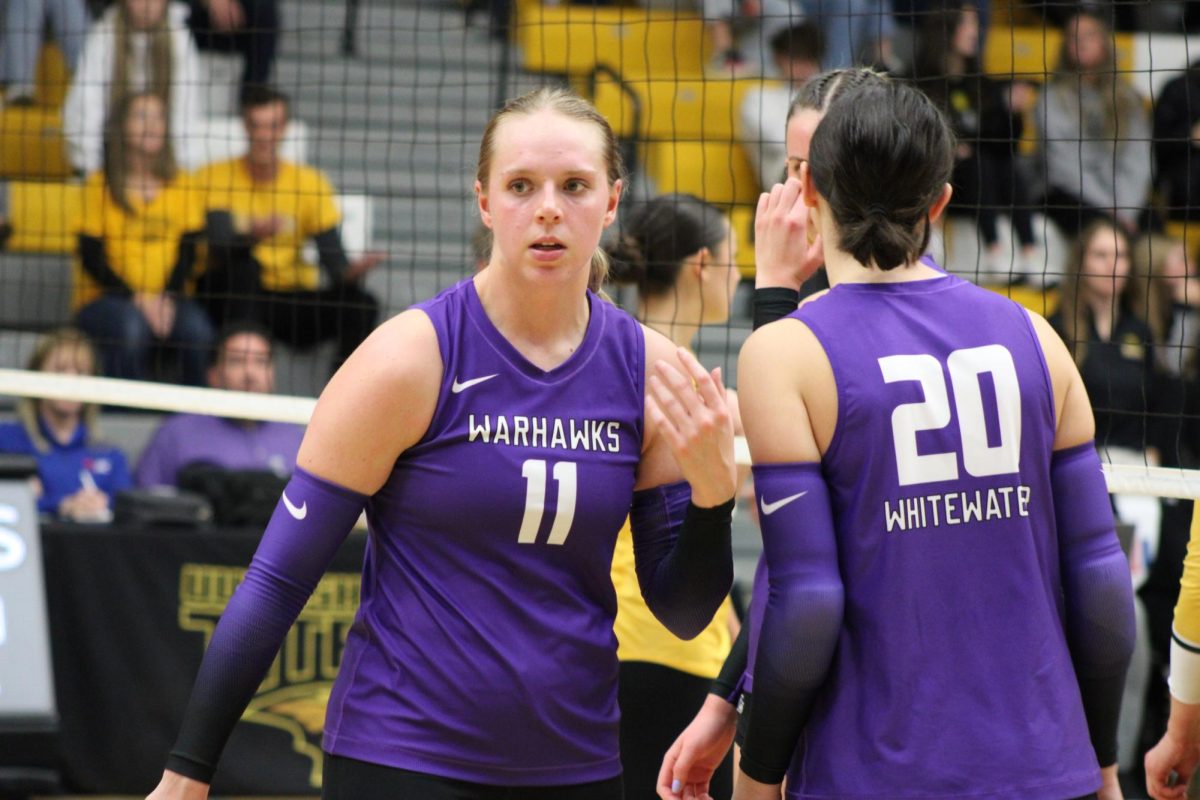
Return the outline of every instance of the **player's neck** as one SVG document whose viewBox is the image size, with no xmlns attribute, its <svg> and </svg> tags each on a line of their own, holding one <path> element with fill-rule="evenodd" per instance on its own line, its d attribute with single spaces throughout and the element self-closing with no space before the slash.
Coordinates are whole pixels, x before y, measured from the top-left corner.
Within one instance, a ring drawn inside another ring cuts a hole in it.
<svg viewBox="0 0 1200 800">
<path fill-rule="evenodd" d="M 831 287 L 843 283 L 900 283 L 940 277 L 940 273 L 919 260 L 911 264 L 887 270 L 864 266 L 848 253 L 827 247 L 825 251 L 826 259 L 825 266 Z"/>
<path fill-rule="evenodd" d="M 499 332 L 528 360 L 542 369 L 552 369 L 562 363 L 580 346 L 587 331 L 590 313 L 589 301 L 585 288 L 574 284 L 531 286 L 514 277 L 507 271 L 493 266 L 477 274 L 474 279 L 477 294 L 489 319 Z"/>
<path fill-rule="evenodd" d="M 698 323 L 691 321 L 700 319 L 699 309 L 690 306 L 696 305 L 674 292 L 669 292 L 663 295 L 642 300 L 639 304 L 639 320 L 654 330 L 670 338 L 673 343 L 690 350 L 700 327 Z"/>
</svg>

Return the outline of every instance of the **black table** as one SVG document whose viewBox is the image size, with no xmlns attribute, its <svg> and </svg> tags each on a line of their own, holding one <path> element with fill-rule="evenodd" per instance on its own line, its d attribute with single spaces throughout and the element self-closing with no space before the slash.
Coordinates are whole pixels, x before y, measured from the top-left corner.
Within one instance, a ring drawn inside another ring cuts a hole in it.
<svg viewBox="0 0 1200 800">
<path fill-rule="evenodd" d="M 260 531 L 156 529 L 50 524 L 42 526 L 46 585 L 59 723 L 53 735 L 0 734 L 0 767 L 31 762 L 58 769 L 67 788 L 79 792 L 142 794 L 155 786 L 178 727 L 209 634 L 256 548 Z M 213 784 L 215 794 L 317 794 L 320 786 L 320 741 L 325 704 L 358 603 L 365 534 L 354 534 L 347 541 L 286 640 L 281 653 L 232 736 Z"/>
</svg>

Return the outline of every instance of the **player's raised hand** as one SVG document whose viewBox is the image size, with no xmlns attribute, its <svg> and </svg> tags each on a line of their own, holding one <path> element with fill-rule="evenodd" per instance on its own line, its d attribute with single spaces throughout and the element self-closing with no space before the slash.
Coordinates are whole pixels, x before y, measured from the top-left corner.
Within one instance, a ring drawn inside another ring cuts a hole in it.
<svg viewBox="0 0 1200 800">
<path fill-rule="evenodd" d="M 805 202 L 801 180 L 791 176 L 782 184 L 775 185 L 770 192 L 760 195 L 755 218 L 755 230 L 756 288 L 781 287 L 799 290 L 801 286 L 823 263 L 823 247 L 819 234 L 810 235 L 809 209 Z"/>
<path fill-rule="evenodd" d="M 707 509 L 724 503 L 734 496 L 737 482 L 733 435 L 733 420 L 718 367 L 709 374 L 692 354 L 682 347 L 676 350 L 677 364 L 660 359 L 649 379 L 648 410 L 668 443 L 684 477 L 691 484 L 693 504 Z"/>
<path fill-rule="evenodd" d="M 696 717 L 680 735 L 665 755 L 657 782 L 658 796 L 664 800 L 679 800 L 683 798 L 707 798 L 710 780 L 732 745 L 736 727 L 736 713 L 732 705 L 716 695 L 709 695 Z"/>
</svg>

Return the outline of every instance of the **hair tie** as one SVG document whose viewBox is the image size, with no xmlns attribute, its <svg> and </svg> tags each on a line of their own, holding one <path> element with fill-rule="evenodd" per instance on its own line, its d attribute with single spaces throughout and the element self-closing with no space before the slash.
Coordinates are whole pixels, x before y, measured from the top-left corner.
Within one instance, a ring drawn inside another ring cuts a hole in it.
<svg viewBox="0 0 1200 800">
<path fill-rule="evenodd" d="M 871 203 L 866 210 L 866 216 L 869 218 L 877 218 L 875 217 L 886 219 L 890 213 L 882 204 L 876 203 Z"/>
</svg>

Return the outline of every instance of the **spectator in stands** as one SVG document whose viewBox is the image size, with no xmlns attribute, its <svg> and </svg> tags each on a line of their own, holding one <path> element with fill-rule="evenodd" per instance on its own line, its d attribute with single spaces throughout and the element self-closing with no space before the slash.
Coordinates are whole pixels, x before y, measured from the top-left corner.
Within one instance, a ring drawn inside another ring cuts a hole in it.
<svg viewBox="0 0 1200 800">
<path fill-rule="evenodd" d="M 33 105 L 35 97 L 35 71 L 47 23 L 70 71 L 76 70 L 88 25 L 88 16 L 84 0 L 5 0 L 0 26 L 3 37 L 0 47 L 0 84 L 5 87 L 4 104 L 11 107 Z"/>
<path fill-rule="evenodd" d="M 156 432 L 138 462 L 135 477 L 138 487 L 176 486 L 181 469 L 201 461 L 225 469 L 261 469 L 285 478 L 292 473 L 304 429 L 298 425 L 276 422 L 234 419 L 195 414 L 179 414 L 167 419 Z M 213 388 L 256 393 L 272 393 L 275 378 L 270 334 L 263 326 L 242 322 L 224 328 L 214 348 L 212 364 L 208 372 L 208 385 Z"/>
<path fill-rule="evenodd" d="M 787 154 L 785 132 L 793 94 L 819 71 L 823 52 L 823 42 L 820 31 L 813 22 L 807 22 L 780 31 L 771 38 L 770 45 L 776 67 L 783 78 L 783 83 L 764 83 L 748 90 L 743 97 L 740 110 L 740 134 L 744 148 L 757 170 L 761 189 L 766 190 L 782 180 L 786 169 Z"/>
<path fill-rule="evenodd" d="M 177 170 L 167 135 L 166 108 L 157 93 L 132 94 L 119 102 L 106 127 L 104 169 L 89 176 L 84 189 L 81 216 L 77 224 L 79 261 L 74 296 L 77 324 L 98 343 L 106 376 L 139 379 L 145 378 L 152 348 L 165 344 L 177 350 L 184 384 L 203 385 L 213 330 L 208 318 L 187 292 L 204 223 L 202 201 L 191 181 Z"/>
<path fill-rule="evenodd" d="M 1025 192 L 1027 181 L 1019 172 L 1015 152 L 1024 127 L 1022 112 L 1032 106 L 1033 92 L 1024 82 L 1002 85 L 983 74 L 980 59 L 980 27 L 976 4 L 959 2 L 925 15 L 915 49 L 916 55 L 911 76 L 917 86 L 943 110 L 958 140 L 952 183 L 954 191 L 946 213 L 948 217 L 966 217 L 975 221 L 991 262 L 997 261 L 1002 248 L 996 223 L 1001 212 L 1009 215 L 1022 250 L 1018 273 L 1028 272 L 1035 244 L 1030 201 Z"/>
<path fill-rule="evenodd" d="M 169 134 L 179 161 L 187 168 L 195 167 L 203 153 L 203 144 L 195 134 L 197 123 L 202 119 L 201 96 L 201 74 L 196 47 L 186 26 L 187 7 L 167 0 L 121 0 L 99 18 L 87 35 L 80 62 L 67 95 L 63 111 L 63 130 L 72 164 L 84 173 L 100 169 L 103 161 L 102 133 L 113 108 L 130 93 L 150 91 L 163 98 L 169 111 Z"/>
<path fill-rule="evenodd" d="M 1149 195 L 1151 162 L 1150 125 L 1141 97 L 1131 86 L 1120 80 L 1116 72 L 1112 33 L 1100 18 L 1086 11 L 1075 14 L 1066 25 L 1058 68 L 1038 99 L 1034 115 L 1043 161 L 1041 174 L 1046 176 L 1045 213 L 1071 238 L 1096 218 L 1113 219 L 1128 236 L 1136 232 Z"/>
<path fill-rule="evenodd" d="M 279 150 L 289 119 L 289 101 L 285 94 L 266 87 L 249 87 L 244 94 L 242 114 L 250 145 L 246 156 L 210 165 L 197 173 L 196 180 L 205 196 L 210 262 L 200 288 L 213 318 L 221 325 L 233 320 L 254 320 L 263 323 L 277 340 L 304 349 L 331 338 L 337 342 L 335 369 L 375 327 L 379 301 L 362 287 L 362 278 L 383 260 L 383 254 L 367 253 L 351 261 L 343 247 L 338 227 L 340 220 L 331 184 L 320 170 L 282 160 Z M 309 238 L 315 240 L 321 267 L 328 273 L 330 287 L 319 289 L 320 269 L 303 258 L 302 247 Z"/>
<path fill-rule="evenodd" d="M 1154 108 L 1154 150 L 1158 177 L 1156 182 L 1167 205 L 1166 216 L 1172 220 L 1200 220 L 1200 59 L 1191 64 L 1185 73 L 1166 83 L 1158 95 Z"/>
<path fill-rule="evenodd" d="M 278 0 L 190 0 L 191 12 L 188 23 L 201 50 L 238 53 L 243 58 L 242 88 L 268 83 L 271 77 L 280 30 L 279 8 Z"/>
<path fill-rule="evenodd" d="M 1156 350 L 1158 370 L 1167 375 L 1178 376 L 1186 372 L 1187 363 L 1194 358 L 1194 344 L 1200 331 L 1200 278 L 1196 274 L 1183 242 L 1164 234 L 1148 234 L 1140 239 L 1135 246 L 1134 259 L 1135 273 L 1148 277 L 1155 289 L 1151 297 L 1152 303 L 1148 308 L 1147 320 L 1159 345 Z"/>
<path fill-rule="evenodd" d="M 814 0 L 805 5 L 808 15 L 821 29 L 825 43 L 824 69 L 829 70 L 861 66 L 872 66 L 890 70 L 894 59 L 892 41 L 895 31 L 895 21 L 890 0 Z"/>
<path fill-rule="evenodd" d="M 1073 353 L 1094 411 L 1096 424 L 1095 441 L 1105 462 L 1154 466 L 1161 462 L 1149 416 L 1158 409 L 1155 405 L 1156 366 L 1154 334 L 1143 312 L 1157 304 L 1147 301 L 1147 293 L 1155 287 L 1133 275 L 1130 242 L 1122 227 L 1103 217 L 1090 223 L 1079 235 L 1062 283 L 1060 307 L 1049 320 Z M 1130 556 L 1135 576 L 1139 583 L 1154 555 L 1161 513 L 1157 498 L 1117 495 L 1114 500 L 1119 517 L 1135 527 L 1138 546 Z"/>
<path fill-rule="evenodd" d="M 770 74 L 774 68 L 766 45 L 778 31 L 792 27 L 804 18 L 804 13 L 798 0 L 699 0 L 701 12 L 705 19 L 712 50 L 716 59 L 714 66 L 718 73 L 728 76 Z"/>
<path fill-rule="evenodd" d="M 17 403 L 19 421 L 0 424 L 0 452 L 25 454 L 35 457 L 38 463 L 38 512 L 76 521 L 102 522 L 111 519 L 111 504 L 114 494 L 130 486 L 130 478 L 124 454 L 118 449 L 97 443 L 96 423 L 98 412 L 97 405 L 68 400 L 25 398 Z M 31 371 L 70 375 L 94 375 L 96 365 L 95 351 L 86 336 L 76 329 L 64 328 L 49 333 L 39 341 L 27 365 Z"/>
</svg>

